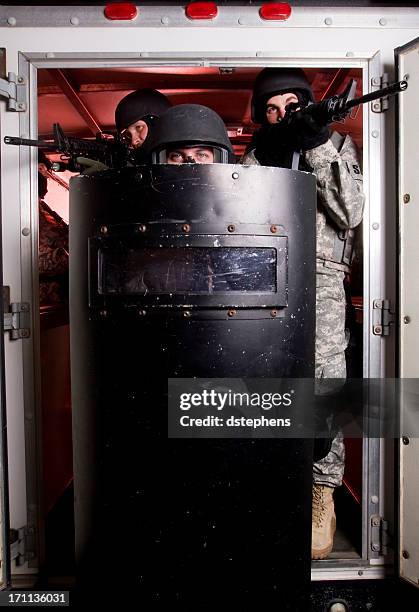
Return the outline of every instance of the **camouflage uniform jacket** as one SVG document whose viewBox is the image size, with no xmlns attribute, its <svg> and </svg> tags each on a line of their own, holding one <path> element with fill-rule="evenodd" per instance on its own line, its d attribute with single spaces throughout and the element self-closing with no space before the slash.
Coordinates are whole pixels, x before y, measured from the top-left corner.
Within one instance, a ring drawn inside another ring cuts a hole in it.
<svg viewBox="0 0 419 612">
<path fill-rule="evenodd" d="M 43 200 L 39 199 L 39 264 L 40 286 L 40 305 L 55 304 L 67 301 L 68 287 L 68 252 L 69 248 L 68 243 L 68 226 Z"/>
<path fill-rule="evenodd" d="M 349 272 L 350 261 L 342 262 L 343 244 L 347 236 L 347 231 L 356 227 L 361 223 L 363 212 L 364 198 L 362 190 L 362 175 L 355 145 L 349 135 L 343 138 L 335 132 L 326 143 L 303 153 L 302 156 L 317 178 L 317 205 L 316 226 L 317 240 L 316 255 L 318 264 L 334 269 Z M 253 150 L 244 155 L 241 161 L 242 165 L 259 165 Z M 332 142 L 337 142 L 337 148 Z"/>
</svg>

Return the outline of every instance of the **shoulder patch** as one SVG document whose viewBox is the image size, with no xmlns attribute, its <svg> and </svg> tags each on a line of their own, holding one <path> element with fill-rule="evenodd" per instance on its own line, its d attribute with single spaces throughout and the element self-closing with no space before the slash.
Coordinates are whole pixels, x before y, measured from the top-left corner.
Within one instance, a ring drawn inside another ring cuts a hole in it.
<svg viewBox="0 0 419 612">
<path fill-rule="evenodd" d="M 361 168 L 359 164 L 358 163 L 350 162 L 346 161 L 346 166 L 349 173 L 355 180 L 361 180 L 361 182 L 363 178 Z"/>
</svg>

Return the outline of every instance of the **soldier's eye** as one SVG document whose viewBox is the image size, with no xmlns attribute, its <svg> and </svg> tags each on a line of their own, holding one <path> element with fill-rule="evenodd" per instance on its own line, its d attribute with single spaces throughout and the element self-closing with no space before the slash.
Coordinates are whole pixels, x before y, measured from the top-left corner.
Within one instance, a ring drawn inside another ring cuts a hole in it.
<svg viewBox="0 0 419 612">
<path fill-rule="evenodd" d="M 183 158 L 181 154 L 181 153 L 174 151 L 175 152 L 170 152 L 169 155 L 168 159 L 172 161 L 181 161 Z"/>
<path fill-rule="evenodd" d="M 268 105 L 266 111 L 269 114 L 275 113 L 279 110 L 277 106 L 273 105 Z"/>
</svg>

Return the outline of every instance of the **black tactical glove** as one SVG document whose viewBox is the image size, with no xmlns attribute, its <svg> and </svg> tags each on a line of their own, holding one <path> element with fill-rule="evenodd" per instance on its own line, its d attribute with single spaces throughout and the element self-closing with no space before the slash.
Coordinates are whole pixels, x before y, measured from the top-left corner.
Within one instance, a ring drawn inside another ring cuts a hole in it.
<svg viewBox="0 0 419 612">
<path fill-rule="evenodd" d="M 310 113 L 308 109 L 291 113 L 282 120 L 278 125 L 282 127 L 282 131 L 283 137 L 294 151 L 305 151 L 313 149 L 321 145 L 326 143 L 329 137 L 329 131 L 327 127 L 316 122 Z M 279 131 L 281 134 L 281 127 Z"/>
</svg>

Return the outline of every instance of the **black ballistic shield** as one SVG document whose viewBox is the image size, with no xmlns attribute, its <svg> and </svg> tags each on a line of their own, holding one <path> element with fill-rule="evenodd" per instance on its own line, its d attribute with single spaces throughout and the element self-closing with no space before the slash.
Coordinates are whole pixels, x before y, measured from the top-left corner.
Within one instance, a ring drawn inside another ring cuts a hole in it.
<svg viewBox="0 0 419 612">
<path fill-rule="evenodd" d="M 310 573 L 312 442 L 307 440 L 167 439 L 167 378 L 310 377 L 314 375 L 316 178 L 310 174 L 277 168 L 188 164 L 140 167 L 73 178 L 70 190 L 70 293 L 76 513 L 76 542 L 80 573 L 89 583 L 110 589 L 122 581 L 139 601 L 176 603 L 201 609 L 204 602 L 248 603 L 279 602 L 284 610 L 305 609 Z"/>
</svg>

